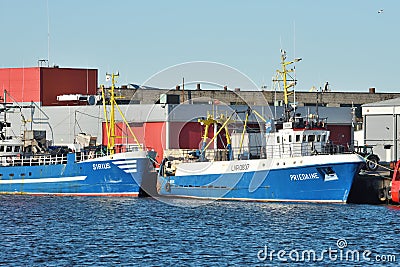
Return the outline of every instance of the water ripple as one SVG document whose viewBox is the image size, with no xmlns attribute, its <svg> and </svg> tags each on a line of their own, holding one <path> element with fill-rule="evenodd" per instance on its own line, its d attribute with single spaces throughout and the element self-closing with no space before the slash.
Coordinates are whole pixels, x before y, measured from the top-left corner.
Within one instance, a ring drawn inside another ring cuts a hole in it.
<svg viewBox="0 0 400 267">
<path fill-rule="evenodd" d="M 347 249 L 362 251 L 369 250 L 375 255 L 389 255 L 398 253 L 397 244 L 400 236 L 400 210 L 383 206 L 359 205 L 327 205 L 230 202 L 214 202 L 208 205 L 197 205 L 195 200 L 187 200 L 188 206 L 172 206 L 152 199 L 112 198 L 0 196 L 0 212 L 2 216 L 0 251 L 0 264 L 5 265 L 32 266 L 81 266 L 89 265 L 102 266 L 203 266 L 246 266 L 250 265 L 263 266 L 295 266 L 305 262 L 279 261 L 275 252 L 272 259 L 260 260 L 257 256 L 260 250 L 267 248 L 274 251 L 284 250 L 288 253 L 292 250 L 302 251 L 313 250 L 318 254 L 325 249 L 338 249 L 337 241 L 342 238 L 346 241 Z M 316 261 L 306 262 L 312 266 L 331 265 L 332 260 L 325 256 L 322 263 Z M 356 263 L 336 260 L 335 266 L 348 266 Z M 358 262 L 360 266 L 376 264 L 376 262 Z M 397 254 L 397 264 L 400 258 Z"/>
</svg>

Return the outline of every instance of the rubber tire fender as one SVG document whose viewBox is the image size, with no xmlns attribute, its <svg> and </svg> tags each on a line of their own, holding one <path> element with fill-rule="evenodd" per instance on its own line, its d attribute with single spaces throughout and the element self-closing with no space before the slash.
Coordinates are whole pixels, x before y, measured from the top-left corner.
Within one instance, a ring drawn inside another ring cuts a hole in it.
<svg viewBox="0 0 400 267">
<path fill-rule="evenodd" d="M 381 188 L 380 190 L 379 188 L 378 195 L 378 199 L 382 202 L 386 201 L 387 199 L 386 188 Z"/>
</svg>

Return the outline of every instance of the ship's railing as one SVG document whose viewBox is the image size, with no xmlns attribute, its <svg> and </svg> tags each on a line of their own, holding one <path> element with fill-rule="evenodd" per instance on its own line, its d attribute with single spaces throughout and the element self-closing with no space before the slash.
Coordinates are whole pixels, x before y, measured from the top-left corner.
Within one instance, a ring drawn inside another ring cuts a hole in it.
<svg viewBox="0 0 400 267">
<path fill-rule="evenodd" d="M 91 151 L 84 151 L 82 152 L 77 152 L 75 153 L 76 155 L 75 161 L 78 162 L 79 162 L 92 159 L 98 158 L 107 155 L 101 152 Z"/>
<path fill-rule="evenodd" d="M 8 156 L 4 156 L 0 157 L 0 164 L 3 166 L 29 166 L 46 165 L 63 164 L 67 164 L 67 154 L 55 155 L 48 154 L 40 155 L 36 154 L 28 157 L 18 156 L 14 156 L 12 157 Z M 100 152 L 90 151 L 85 151 L 83 152 L 76 152 L 75 162 L 78 162 L 86 160 L 93 159 L 100 157 L 105 156 L 105 154 Z"/>
<path fill-rule="evenodd" d="M 328 144 L 314 143 L 297 143 L 295 144 L 287 144 L 273 145 L 267 146 L 265 150 L 267 158 L 278 158 L 291 157 L 308 156 L 320 154 L 334 154 L 349 153 L 350 151 L 348 147 L 341 145 L 337 145 L 326 143 Z"/>
<path fill-rule="evenodd" d="M 350 153 L 350 149 L 342 145 L 324 144 L 300 143 L 298 144 L 285 144 L 261 146 L 253 146 L 250 148 L 239 150 L 239 148 L 233 148 L 233 153 L 234 159 L 255 159 L 278 158 L 309 156 L 321 154 L 333 154 Z M 165 157 L 171 160 L 177 160 L 184 162 L 196 161 L 200 159 L 200 155 L 198 150 L 182 149 L 171 149 L 164 151 L 164 157 Z M 225 149 L 207 149 L 205 152 L 205 159 L 208 161 L 223 161 L 228 160 L 228 151 Z"/>
<path fill-rule="evenodd" d="M 126 150 L 126 152 L 131 152 L 140 151 L 144 146 L 143 144 L 139 144 L 142 146 L 140 146 L 137 144 L 127 144 L 126 146 L 125 144 Z"/>
<path fill-rule="evenodd" d="M 96 150 L 92 149 L 94 150 L 89 150 L 78 152 L 76 152 L 76 157 L 75 161 L 78 162 L 97 158 L 105 156 L 110 155 L 108 151 L 106 150 Z M 117 153 L 126 152 L 134 152 L 139 151 L 143 148 L 144 148 L 149 151 L 149 147 L 144 147 L 143 144 L 140 148 L 137 144 L 127 145 L 120 145 L 120 143 L 117 147 Z"/>
<path fill-rule="evenodd" d="M 11 155 L 6 155 L 0 156 L 0 166 L 35 166 L 40 165 L 63 164 L 67 163 L 67 153 L 57 154 L 33 154 L 24 156 L 19 154 Z M 108 155 L 107 152 L 100 150 L 96 150 L 87 150 L 79 152 L 75 152 L 75 162 L 79 162 L 83 161 L 97 158 Z M 126 147 L 124 151 L 128 152 L 138 151 L 139 147 L 135 145 Z"/>
<path fill-rule="evenodd" d="M 2 166 L 32 166 L 45 165 L 66 164 L 67 162 L 67 158 L 66 154 L 62 154 L 64 155 L 37 155 L 30 157 L 23 157 L 19 156 L 11 157 L 0 157 L 0 161 Z"/>
<path fill-rule="evenodd" d="M 193 161 L 199 159 L 200 155 L 198 151 L 191 149 L 170 149 L 164 151 L 164 156 L 165 158 L 174 159 L 184 162 L 188 162 Z M 204 157 L 208 160 L 217 161 L 221 161 L 228 160 L 228 153 L 226 149 L 207 149 L 204 154 Z"/>
</svg>

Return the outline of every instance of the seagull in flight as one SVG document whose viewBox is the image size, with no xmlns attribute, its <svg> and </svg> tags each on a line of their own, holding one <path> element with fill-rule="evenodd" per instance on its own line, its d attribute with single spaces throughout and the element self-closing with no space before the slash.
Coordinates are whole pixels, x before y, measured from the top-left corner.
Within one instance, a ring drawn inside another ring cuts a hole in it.
<svg viewBox="0 0 400 267">
<path fill-rule="evenodd" d="M 382 12 L 385 10 L 381 9 L 378 11 L 378 14 L 384 13 Z"/>
</svg>

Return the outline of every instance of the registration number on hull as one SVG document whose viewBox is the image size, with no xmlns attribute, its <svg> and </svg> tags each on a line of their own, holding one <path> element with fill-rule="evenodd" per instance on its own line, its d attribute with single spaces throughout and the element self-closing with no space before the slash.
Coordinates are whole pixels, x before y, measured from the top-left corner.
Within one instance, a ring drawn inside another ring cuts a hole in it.
<svg viewBox="0 0 400 267">
<path fill-rule="evenodd" d="M 231 171 L 235 172 L 236 171 L 245 171 L 249 169 L 250 165 L 251 164 L 245 163 L 247 164 L 237 164 L 231 165 Z"/>
</svg>

